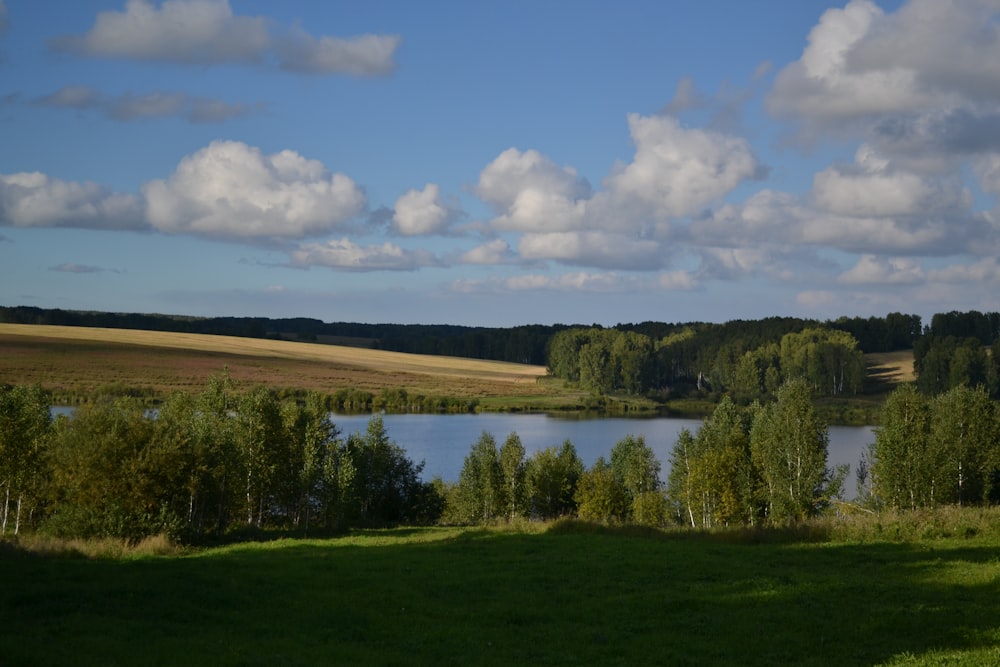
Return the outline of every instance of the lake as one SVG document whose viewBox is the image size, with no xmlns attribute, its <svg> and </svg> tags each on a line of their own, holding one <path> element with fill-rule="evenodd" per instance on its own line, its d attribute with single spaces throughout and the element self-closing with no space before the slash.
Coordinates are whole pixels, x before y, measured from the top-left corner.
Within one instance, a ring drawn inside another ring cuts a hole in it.
<svg viewBox="0 0 1000 667">
<path fill-rule="evenodd" d="M 528 456 L 547 447 L 560 445 L 568 438 L 588 468 L 602 455 L 609 460 L 612 447 L 627 435 L 643 436 L 662 464 L 661 480 L 665 481 L 669 470 L 670 454 L 682 429 L 696 433 L 702 422 L 695 419 L 661 418 L 585 418 L 556 416 L 544 414 L 493 413 L 455 415 L 425 414 L 385 414 L 383 418 L 389 437 L 406 450 L 408 456 L 416 462 L 425 461 L 423 477 L 426 481 L 437 475 L 447 481 L 457 481 L 465 457 L 484 431 L 492 434 L 499 448 L 510 432 L 517 432 Z M 848 464 L 852 468 L 846 484 L 846 498 L 853 498 L 856 490 L 854 472 L 861 455 L 874 440 L 873 427 L 832 426 L 829 430 L 829 465 Z M 370 415 L 332 415 L 343 436 L 366 429 Z"/>
</svg>

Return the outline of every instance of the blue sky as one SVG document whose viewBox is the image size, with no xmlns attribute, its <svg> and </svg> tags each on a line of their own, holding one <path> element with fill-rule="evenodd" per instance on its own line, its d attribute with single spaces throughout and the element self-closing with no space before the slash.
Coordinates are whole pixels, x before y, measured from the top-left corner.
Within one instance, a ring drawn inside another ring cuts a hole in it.
<svg viewBox="0 0 1000 667">
<path fill-rule="evenodd" d="M 326 2 L 231 0 L 102 1 L 0 0 L 0 304 L 132 312 L 318 318 L 323 320 L 512 326 L 517 324 L 713 321 L 791 315 L 817 318 L 1000 309 L 1000 5 L 996 0 L 716 2 Z"/>
</svg>

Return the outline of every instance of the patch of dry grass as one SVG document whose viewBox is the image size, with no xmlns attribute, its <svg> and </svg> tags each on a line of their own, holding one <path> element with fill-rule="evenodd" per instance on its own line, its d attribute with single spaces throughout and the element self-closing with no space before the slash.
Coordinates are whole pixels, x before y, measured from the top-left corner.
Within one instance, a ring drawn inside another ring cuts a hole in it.
<svg viewBox="0 0 1000 667">
<path fill-rule="evenodd" d="M 166 535 L 148 536 L 137 542 L 114 538 L 66 539 L 38 534 L 21 535 L 13 541 L 0 543 L 22 553 L 47 557 L 63 557 L 70 556 L 99 559 L 120 559 L 178 555 L 184 552 L 184 548 L 170 540 Z"/>
<path fill-rule="evenodd" d="M 865 355 L 865 361 L 868 368 L 869 377 L 885 383 L 896 384 L 912 382 L 916 380 L 914 369 L 914 358 L 912 350 L 901 350 L 884 353 L 870 353 Z"/>
</svg>

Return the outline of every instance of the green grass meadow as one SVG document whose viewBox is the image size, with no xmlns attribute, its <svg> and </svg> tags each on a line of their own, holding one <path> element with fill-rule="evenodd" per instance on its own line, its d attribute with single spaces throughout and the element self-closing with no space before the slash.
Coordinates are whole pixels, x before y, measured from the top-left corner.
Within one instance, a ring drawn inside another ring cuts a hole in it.
<svg viewBox="0 0 1000 667">
<path fill-rule="evenodd" d="M 1000 542 L 994 534 L 906 540 L 820 541 L 787 540 L 780 533 L 700 535 L 558 523 L 520 529 L 419 528 L 356 532 L 341 538 L 247 543 L 161 555 L 78 556 L 67 552 L 42 554 L 8 546 L 0 551 L 0 665 L 315 665 L 322 664 L 435 665 L 718 664 L 749 665 L 1000 664 Z"/>
</svg>

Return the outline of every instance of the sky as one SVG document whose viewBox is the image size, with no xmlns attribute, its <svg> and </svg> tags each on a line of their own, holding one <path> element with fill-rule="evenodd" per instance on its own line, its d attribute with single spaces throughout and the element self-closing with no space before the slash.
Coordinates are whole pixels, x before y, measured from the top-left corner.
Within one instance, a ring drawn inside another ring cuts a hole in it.
<svg viewBox="0 0 1000 667">
<path fill-rule="evenodd" d="M 524 324 L 724 321 L 779 316 L 831 319 L 903 312 L 929 316 L 953 310 L 1000 311 L 1000 0 L 708 1 L 704 2 L 511 0 L 335 3 L 300 0 L 0 0 L 0 305 L 209 316 L 313 317 L 324 321 L 434 323 L 505 327 Z"/>
</svg>

